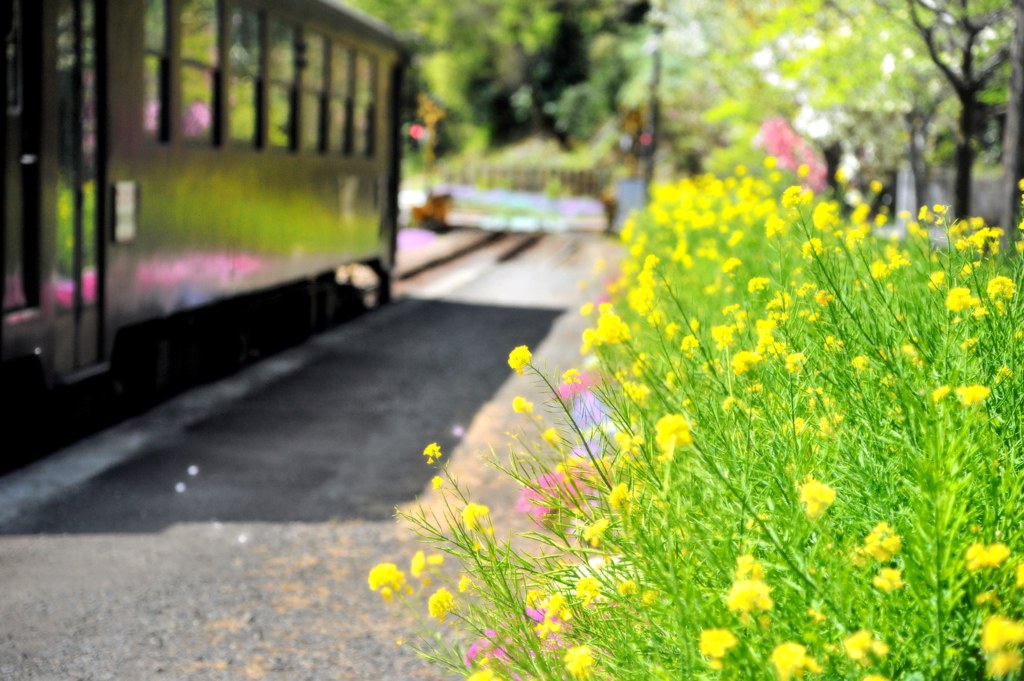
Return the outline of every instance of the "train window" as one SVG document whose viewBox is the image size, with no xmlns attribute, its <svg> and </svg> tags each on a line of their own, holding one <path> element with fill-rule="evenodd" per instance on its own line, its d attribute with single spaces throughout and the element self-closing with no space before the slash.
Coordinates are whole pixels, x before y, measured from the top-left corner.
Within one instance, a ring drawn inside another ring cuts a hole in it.
<svg viewBox="0 0 1024 681">
<path fill-rule="evenodd" d="M 168 95 L 169 56 L 167 22 L 167 0 L 146 0 L 144 27 L 145 50 L 144 65 L 144 89 L 143 128 L 147 139 L 158 141 L 167 141 L 169 128 L 167 107 Z"/>
<path fill-rule="evenodd" d="M 215 129 L 216 119 L 216 97 L 219 63 L 218 34 L 218 10 L 216 0 L 182 0 L 180 17 L 182 34 L 181 45 L 181 133 L 183 138 L 190 141 L 216 143 Z"/>
<path fill-rule="evenodd" d="M 229 56 L 231 64 L 231 80 L 229 90 L 229 127 L 232 141 L 242 146 L 260 147 L 260 94 L 262 87 L 261 54 L 261 17 L 256 11 L 236 7 L 231 14 L 231 38 Z"/>
<path fill-rule="evenodd" d="M 270 80 L 268 109 L 269 113 L 269 139 L 272 147 L 292 149 L 294 138 L 295 66 L 295 28 L 271 20 L 270 29 Z"/>
<path fill-rule="evenodd" d="M 374 124 L 375 116 L 376 60 L 364 54 L 359 54 L 356 59 L 355 118 L 355 154 L 367 157 L 373 156 L 375 128 Z"/>
<path fill-rule="evenodd" d="M 352 124 L 352 93 L 353 61 L 350 49 L 335 43 L 331 50 L 329 121 L 328 127 L 330 135 L 329 148 L 343 154 L 351 154 Z"/>
<path fill-rule="evenodd" d="M 306 33 L 303 46 L 303 62 L 301 115 L 302 119 L 301 132 L 301 148 L 306 151 L 322 151 L 324 138 L 323 131 L 324 111 L 326 100 L 325 88 L 326 80 L 326 42 L 321 36 L 311 33 Z"/>
</svg>

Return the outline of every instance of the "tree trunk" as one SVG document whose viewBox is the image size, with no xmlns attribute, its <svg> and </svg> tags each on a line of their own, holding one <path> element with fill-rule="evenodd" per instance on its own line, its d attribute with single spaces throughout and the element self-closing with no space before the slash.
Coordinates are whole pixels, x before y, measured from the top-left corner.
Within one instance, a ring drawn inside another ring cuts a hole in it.
<svg viewBox="0 0 1024 681">
<path fill-rule="evenodd" d="M 977 106 L 977 93 L 974 87 L 966 87 L 960 92 L 961 106 L 955 164 L 956 170 L 954 197 L 954 217 L 962 219 L 969 218 L 971 209 L 971 180 L 972 176 L 974 123 Z"/>
<path fill-rule="evenodd" d="M 1022 117 L 1024 117 L 1024 0 L 1015 0 L 1013 9 L 1015 25 L 1010 46 L 1011 75 L 1009 85 L 1009 94 L 1003 140 L 1003 181 L 1001 225 L 1005 230 L 1008 240 L 1014 239 L 1017 234 L 1018 217 L 1021 207 L 1020 199 L 1021 191 L 1016 184 L 1024 175 L 1024 135 L 1022 135 Z"/>
<path fill-rule="evenodd" d="M 826 176 L 827 186 L 831 189 L 833 196 L 838 196 L 840 189 L 836 176 L 842 156 L 842 147 L 839 142 L 833 141 L 823 148 L 822 150 L 826 165 Z"/>
<path fill-rule="evenodd" d="M 905 117 L 909 136 L 908 151 L 908 159 L 913 177 L 915 200 L 918 205 L 914 206 L 913 216 L 916 220 L 916 209 L 927 203 L 926 191 L 927 187 L 927 172 L 926 149 L 929 123 L 929 117 L 918 111 L 913 111 Z"/>
</svg>

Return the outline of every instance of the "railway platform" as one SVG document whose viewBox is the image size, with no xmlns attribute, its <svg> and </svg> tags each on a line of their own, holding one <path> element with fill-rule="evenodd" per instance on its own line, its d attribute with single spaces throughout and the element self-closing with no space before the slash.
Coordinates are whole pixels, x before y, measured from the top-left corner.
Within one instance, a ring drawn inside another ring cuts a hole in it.
<svg viewBox="0 0 1024 681">
<path fill-rule="evenodd" d="M 596 234 L 556 234 L 527 240 L 516 234 L 493 239 L 416 275 L 410 255 L 429 244 L 409 245 L 398 257 L 407 274 L 396 302 L 249 367 L 225 380 L 184 393 L 163 405 L 0 480 L 0 621 L 11 623 L 0 634 L 0 678 L 45 681 L 68 678 L 206 680 L 449 679 L 416 657 L 410 645 L 418 623 L 366 587 L 366 573 L 379 561 L 406 563 L 419 547 L 414 534 L 394 523 L 394 509 L 437 503 L 420 453 L 427 442 L 441 442 L 447 465 L 506 529 L 526 526 L 513 509 L 518 492 L 483 463 L 481 455 L 504 450 L 510 434 L 526 424 L 510 407 L 516 394 L 544 404 L 536 385 L 510 371 L 505 361 L 509 348 L 525 343 L 553 374 L 578 364 L 579 336 L 586 322 L 575 310 L 596 295 L 604 275 L 592 275 L 595 262 L 617 258 L 618 245 Z M 424 262 L 471 242 L 450 232 L 416 254 Z"/>
</svg>

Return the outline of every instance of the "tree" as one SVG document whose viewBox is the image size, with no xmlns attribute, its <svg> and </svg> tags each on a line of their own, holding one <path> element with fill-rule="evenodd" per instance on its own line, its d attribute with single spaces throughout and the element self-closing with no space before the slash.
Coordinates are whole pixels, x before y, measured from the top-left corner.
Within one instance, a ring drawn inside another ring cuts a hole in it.
<svg viewBox="0 0 1024 681">
<path fill-rule="evenodd" d="M 907 19 L 923 42 L 932 61 L 953 88 L 960 106 L 957 136 L 954 213 L 961 218 L 971 213 L 971 182 L 974 157 L 974 142 L 980 93 L 1005 64 L 1008 52 L 1006 29 L 1009 24 L 1009 4 L 1004 0 L 904 0 Z M 878 0 L 890 11 L 895 12 L 895 7 L 886 0 Z"/>
<path fill-rule="evenodd" d="M 1014 234 L 1021 206 L 1019 198 L 1021 193 L 1017 183 L 1024 175 L 1024 132 L 1022 128 L 1024 116 L 1024 0 L 1013 0 L 1014 30 L 1009 49 L 1011 67 L 1006 118 L 1003 142 L 1003 198 L 1002 225 L 1008 234 Z"/>
</svg>

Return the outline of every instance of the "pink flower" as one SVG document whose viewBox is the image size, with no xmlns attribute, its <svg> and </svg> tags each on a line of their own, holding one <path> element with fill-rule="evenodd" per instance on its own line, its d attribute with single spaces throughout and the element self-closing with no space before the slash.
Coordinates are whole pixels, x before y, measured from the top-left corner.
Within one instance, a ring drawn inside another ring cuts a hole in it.
<svg viewBox="0 0 1024 681">
<path fill-rule="evenodd" d="M 803 180 L 806 186 L 815 192 L 823 191 L 826 184 L 826 168 L 813 146 L 791 127 L 788 121 L 780 116 L 764 120 L 754 142 L 776 159 L 779 167 L 796 173 L 801 165 L 806 165 L 810 171 Z"/>
</svg>

